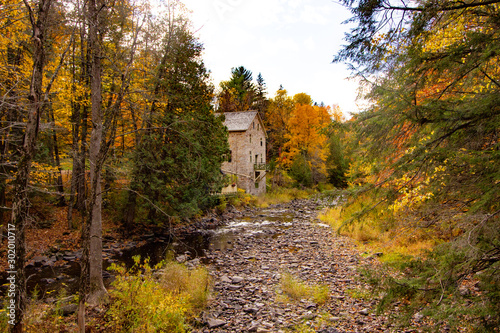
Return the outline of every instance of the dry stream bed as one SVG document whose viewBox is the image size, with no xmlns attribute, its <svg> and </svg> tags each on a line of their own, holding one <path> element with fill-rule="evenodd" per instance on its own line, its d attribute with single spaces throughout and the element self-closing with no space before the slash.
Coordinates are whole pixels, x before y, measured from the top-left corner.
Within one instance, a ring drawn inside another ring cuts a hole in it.
<svg viewBox="0 0 500 333">
<path fill-rule="evenodd" d="M 248 210 L 222 227 L 215 230 L 209 248 L 205 253 L 213 280 L 214 296 L 210 306 L 198 320 L 205 325 L 194 332 L 292 332 L 297 330 L 328 333 L 343 332 L 386 332 L 392 330 L 385 317 L 374 314 L 375 301 L 367 296 L 366 287 L 358 278 L 357 268 L 361 265 L 375 263 L 375 258 L 362 258 L 351 241 L 338 235 L 328 226 L 323 224 L 316 218 L 325 203 L 320 200 L 297 200 L 287 204 L 282 204 L 259 210 Z M 327 297 L 319 302 L 311 295 L 298 299 L 291 298 L 284 292 L 283 281 L 285 277 L 292 277 L 297 281 L 302 281 L 312 289 L 327 286 Z"/>
</svg>

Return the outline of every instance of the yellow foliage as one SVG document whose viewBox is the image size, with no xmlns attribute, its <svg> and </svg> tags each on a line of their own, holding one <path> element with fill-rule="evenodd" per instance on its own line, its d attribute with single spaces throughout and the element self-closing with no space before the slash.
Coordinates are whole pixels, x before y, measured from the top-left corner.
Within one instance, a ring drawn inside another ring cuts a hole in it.
<svg viewBox="0 0 500 333">
<path fill-rule="evenodd" d="M 289 131 L 284 137 L 289 140 L 285 143 L 286 152 L 282 164 L 289 167 L 298 153 L 305 153 L 310 163 L 315 163 L 314 167 L 322 173 L 326 175 L 326 166 L 325 162 L 327 157 L 328 148 L 327 143 L 328 138 L 323 131 L 327 125 L 331 122 L 327 107 L 314 106 L 305 104 L 296 104 L 293 114 L 289 121 Z"/>
</svg>

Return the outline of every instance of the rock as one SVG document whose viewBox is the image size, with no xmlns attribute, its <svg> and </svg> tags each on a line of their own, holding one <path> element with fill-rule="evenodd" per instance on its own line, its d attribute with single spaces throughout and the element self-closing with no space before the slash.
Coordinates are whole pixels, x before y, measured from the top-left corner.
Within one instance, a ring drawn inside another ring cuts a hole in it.
<svg viewBox="0 0 500 333">
<path fill-rule="evenodd" d="M 237 276 L 233 276 L 231 279 L 232 283 L 238 284 L 239 283 L 243 282 L 245 279 L 243 277 Z"/>
<path fill-rule="evenodd" d="M 223 275 L 220 279 L 221 282 L 227 283 L 231 283 L 232 281 L 232 280 L 228 278 L 228 277 L 224 275 L 224 277 Z"/>
<path fill-rule="evenodd" d="M 186 262 L 188 258 L 187 255 L 180 255 L 175 258 L 178 263 L 182 263 Z"/>
<path fill-rule="evenodd" d="M 369 309 L 366 308 L 361 310 L 357 313 L 364 315 L 368 315 L 369 313 Z"/>
<path fill-rule="evenodd" d="M 316 308 L 317 306 L 317 304 L 312 302 L 309 302 L 305 304 L 305 309 L 309 310 L 312 309 Z"/>
<path fill-rule="evenodd" d="M 69 304 L 64 306 L 59 310 L 61 311 L 60 313 L 64 316 L 68 316 L 76 312 L 78 308 L 78 305 L 76 304 Z"/>
<path fill-rule="evenodd" d="M 254 314 L 258 312 L 260 310 L 256 307 L 251 306 L 248 306 L 244 307 L 243 311 L 247 313 L 251 313 Z"/>
<path fill-rule="evenodd" d="M 416 322 L 420 322 L 423 318 L 424 316 L 420 313 L 418 312 L 414 314 L 413 317 Z"/>
<path fill-rule="evenodd" d="M 329 328 L 324 328 L 316 332 L 321 333 L 341 333 L 340 331 L 334 328 L 328 327 Z"/>
<path fill-rule="evenodd" d="M 222 320 L 216 319 L 208 319 L 207 324 L 210 329 L 215 328 L 217 328 L 226 325 L 226 322 Z"/>
</svg>

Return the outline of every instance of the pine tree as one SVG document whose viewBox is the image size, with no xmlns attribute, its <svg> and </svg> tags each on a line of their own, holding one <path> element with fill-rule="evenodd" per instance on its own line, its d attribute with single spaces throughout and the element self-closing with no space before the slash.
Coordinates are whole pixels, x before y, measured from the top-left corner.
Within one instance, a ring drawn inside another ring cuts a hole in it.
<svg viewBox="0 0 500 333">
<path fill-rule="evenodd" d="M 372 78 L 378 74 L 368 97 L 374 102 L 372 107 L 359 115 L 356 122 L 358 150 L 364 157 L 379 185 L 388 194 L 382 200 L 405 228 L 425 229 L 444 240 L 424 261 L 415 258 L 406 265 L 405 279 L 392 283 L 383 304 L 388 304 L 391 297 L 396 295 L 413 300 L 407 311 L 423 307 L 426 313 L 454 325 L 464 324 L 461 320 L 474 322 L 478 329 L 487 331 L 500 325 L 498 294 L 500 289 L 498 274 L 500 247 L 499 219 L 500 175 L 496 166 L 500 165 L 499 142 L 500 115 L 499 38 L 500 1 L 482 1 L 462 2 L 448 0 L 393 3 L 386 1 L 344 1 L 352 8 L 353 20 L 358 24 L 347 37 L 348 44 L 336 57 L 337 61 L 350 61 L 356 73 Z M 467 279 L 477 279 L 481 293 L 464 297 L 465 293 L 457 293 L 457 287 Z"/>
</svg>

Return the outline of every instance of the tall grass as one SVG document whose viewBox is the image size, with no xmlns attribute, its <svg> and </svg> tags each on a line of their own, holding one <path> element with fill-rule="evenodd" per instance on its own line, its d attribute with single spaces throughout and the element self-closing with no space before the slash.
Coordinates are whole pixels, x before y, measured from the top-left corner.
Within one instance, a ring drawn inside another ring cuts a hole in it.
<svg viewBox="0 0 500 333">
<path fill-rule="evenodd" d="M 281 278 L 280 288 L 286 298 L 295 301 L 303 299 L 308 299 L 317 303 L 318 304 L 324 304 L 329 298 L 329 289 L 327 285 L 309 285 L 297 278 L 296 278 L 289 273 L 284 273 Z"/>
<path fill-rule="evenodd" d="M 256 205 L 262 208 L 267 208 L 269 205 L 289 202 L 295 199 L 305 199 L 316 193 L 314 189 L 307 189 L 289 188 L 279 187 L 272 191 L 268 192 L 264 195 L 256 198 Z"/>
<path fill-rule="evenodd" d="M 108 313 L 107 324 L 111 332 L 189 332 L 189 320 L 199 312 L 207 303 L 209 292 L 209 276 L 207 271 L 203 268 L 188 270 L 185 266 L 174 263 L 164 263 L 156 266 L 154 271 L 146 261 L 140 265 L 139 258 L 135 257 L 136 264 L 133 270 L 127 270 L 122 266 L 112 265 L 112 269 L 119 273 L 110 292 L 111 304 Z"/>
<path fill-rule="evenodd" d="M 385 204 L 379 204 L 376 208 L 371 209 L 376 203 L 374 197 L 367 195 L 360 195 L 355 202 L 343 207 L 335 207 L 328 209 L 317 217 L 324 223 L 328 224 L 341 235 L 346 236 L 358 242 L 362 250 L 373 252 L 383 252 L 384 256 L 381 260 L 389 260 L 400 255 L 418 255 L 423 252 L 432 249 L 439 241 L 435 236 L 427 230 L 415 228 L 411 225 L 406 225 L 404 221 L 400 218 L 396 219 L 391 210 Z M 363 215 L 358 213 L 364 211 Z"/>
</svg>

